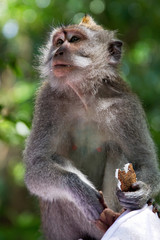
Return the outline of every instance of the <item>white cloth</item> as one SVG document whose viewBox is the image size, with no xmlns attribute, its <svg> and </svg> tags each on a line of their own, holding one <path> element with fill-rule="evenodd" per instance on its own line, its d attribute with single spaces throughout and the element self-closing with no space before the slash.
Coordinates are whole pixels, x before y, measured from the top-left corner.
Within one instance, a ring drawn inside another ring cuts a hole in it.
<svg viewBox="0 0 160 240">
<path fill-rule="evenodd" d="M 101 240 L 160 240 L 160 220 L 158 217 L 158 215 L 152 212 L 152 206 L 145 205 L 142 209 L 133 211 L 125 211 L 113 224 L 106 232 Z"/>
</svg>

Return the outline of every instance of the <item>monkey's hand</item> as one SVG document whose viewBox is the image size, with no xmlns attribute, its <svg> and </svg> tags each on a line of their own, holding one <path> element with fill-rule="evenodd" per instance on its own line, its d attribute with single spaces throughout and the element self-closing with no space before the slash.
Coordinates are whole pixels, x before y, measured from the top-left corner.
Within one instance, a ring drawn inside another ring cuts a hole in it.
<svg viewBox="0 0 160 240">
<path fill-rule="evenodd" d="M 119 188 L 117 191 L 117 196 L 122 207 L 126 208 L 124 209 L 134 210 L 142 208 L 147 202 L 147 201 L 150 197 L 150 195 L 151 191 L 149 186 L 143 182 L 142 181 L 138 181 L 134 183 L 133 183 L 131 187 L 131 191 L 127 192 L 122 192 Z"/>
<path fill-rule="evenodd" d="M 73 197 L 76 205 L 78 205 L 78 206 L 86 217 L 87 218 L 92 221 L 99 219 L 100 215 L 102 212 L 104 208 L 102 197 L 102 196 L 96 189 L 92 187 L 88 184 L 80 179 L 76 174 L 72 173 L 70 173 L 69 184 L 71 192 L 71 194 Z"/>
</svg>

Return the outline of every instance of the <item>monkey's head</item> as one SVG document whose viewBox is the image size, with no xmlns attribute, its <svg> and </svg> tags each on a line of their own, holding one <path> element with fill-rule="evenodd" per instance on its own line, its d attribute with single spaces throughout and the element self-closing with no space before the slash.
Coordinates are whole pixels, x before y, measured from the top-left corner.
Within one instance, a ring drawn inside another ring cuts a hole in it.
<svg viewBox="0 0 160 240">
<path fill-rule="evenodd" d="M 90 86 L 95 87 L 96 83 L 99 84 L 105 77 L 114 79 L 117 75 L 117 66 L 120 60 L 121 56 L 121 52 L 122 42 L 115 38 L 115 32 L 113 31 L 104 30 L 101 26 L 97 25 L 94 21 L 90 16 L 85 16 L 82 20 L 79 25 L 71 25 L 54 29 L 51 34 L 50 39 L 46 47 L 42 49 L 41 67 L 40 67 L 42 76 L 48 78 L 52 86 L 61 90 L 66 88 L 67 83 L 73 83 L 83 87 Z"/>
</svg>

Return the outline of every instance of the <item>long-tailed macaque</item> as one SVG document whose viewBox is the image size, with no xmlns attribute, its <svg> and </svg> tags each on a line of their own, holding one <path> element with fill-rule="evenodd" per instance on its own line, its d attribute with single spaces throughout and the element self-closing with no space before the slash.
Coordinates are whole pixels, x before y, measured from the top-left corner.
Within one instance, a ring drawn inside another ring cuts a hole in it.
<svg viewBox="0 0 160 240">
<path fill-rule="evenodd" d="M 32 130 L 27 142 L 24 157 L 26 168 L 25 182 L 30 192 L 40 199 L 42 222 L 45 239 L 50 240 L 75 240 L 80 239 L 87 240 L 91 239 L 100 240 L 103 234 L 95 225 L 95 220 L 99 218 L 103 208 L 101 201 L 101 196 L 98 190 L 102 190 L 106 201 L 109 207 L 117 211 L 120 207 L 116 195 L 115 169 L 123 167 L 128 162 L 132 163 L 137 175 L 138 182 L 135 191 L 124 193 L 118 190 L 118 196 L 121 206 L 131 209 L 141 208 L 149 198 L 158 192 L 160 188 L 160 177 L 155 149 L 145 119 L 145 115 L 139 101 L 119 75 L 118 66 L 121 58 L 122 42 L 116 38 L 114 31 L 105 30 L 94 22 L 90 16 L 85 16 L 80 24 L 65 26 L 54 29 L 46 46 L 41 50 L 40 69 L 43 81 L 37 95 Z"/>
</svg>

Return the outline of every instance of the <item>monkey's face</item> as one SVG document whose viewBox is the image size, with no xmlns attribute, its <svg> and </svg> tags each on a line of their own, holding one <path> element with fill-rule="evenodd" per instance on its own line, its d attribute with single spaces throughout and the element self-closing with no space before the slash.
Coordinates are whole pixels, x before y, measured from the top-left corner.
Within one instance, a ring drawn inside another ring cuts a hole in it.
<svg viewBox="0 0 160 240">
<path fill-rule="evenodd" d="M 65 78 L 69 75 L 74 72 L 76 72 L 76 73 L 91 64 L 91 60 L 89 56 L 85 56 L 81 51 L 81 49 L 85 41 L 87 41 L 87 37 L 84 32 L 81 31 L 77 29 L 69 29 L 65 28 L 67 29 L 62 29 L 56 33 L 53 37 L 53 54 L 52 65 L 53 73 L 57 78 L 65 77 Z"/>
<path fill-rule="evenodd" d="M 94 30 L 87 28 L 84 26 L 75 25 L 71 26 L 59 28 L 53 31 L 49 42 L 47 46 L 43 52 L 43 62 L 45 62 L 41 70 L 43 76 L 48 77 L 51 82 L 52 86 L 59 88 L 64 88 L 67 82 L 82 83 L 85 89 L 90 83 L 95 86 L 95 81 L 100 81 L 109 75 L 113 76 L 115 67 L 119 61 L 121 54 L 121 49 L 122 43 L 118 40 L 114 40 L 114 32 L 101 29 L 102 30 Z"/>
</svg>

